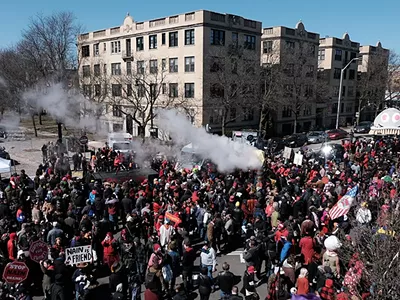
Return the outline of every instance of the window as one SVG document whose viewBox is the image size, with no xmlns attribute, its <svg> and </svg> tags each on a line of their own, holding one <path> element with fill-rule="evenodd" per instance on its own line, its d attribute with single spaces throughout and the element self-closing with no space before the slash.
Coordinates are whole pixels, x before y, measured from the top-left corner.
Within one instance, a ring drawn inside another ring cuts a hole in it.
<svg viewBox="0 0 400 300">
<path fill-rule="evenodd" d="M 115 123 L 112 124 L 113 132 L 121 132 L 123 129 L 123 124 Z"/>
<path fill-rule="evenodd" d="M 352 113 L 353 107 L 352 103 L 346 103 L 345 110 L 346 113 Z"/>
<path fill-rule="evenodd" d="M 211 45 L 215 45 L 224 46 L 225 44 L 225 31 L 219 30 L 211 29 L 210 40 Z"/>
<path fill-rule="evenodd" d="M 121 75 L 121 64 L 119 63 L 112 63 L 111 66 L 111 74 L 114 75 Z"/>
<path fill-rule="evenodd" d="M 243 121 L 250 121 L 254 120 L 254 109 L 252 108 L 246 107 L 248 108 L 243 108 Z"/>
<path fill-rule="evenodd" d="M 303 116 L 310 116 L 311 114 L 311 105 L 307 105 L 307 103 L 304 107 L 303 112 Z"/>
<path fill-rule="evenodd" d="M 216 72 L 223 71 L 224 69 L 224 64 L 222 59 L 218 57 L 213 57 L 211 61 L 210 68 L 210 72 Z"/>
<path fill-rule="evenodd" d="M 107 43 L 103 43 L 103 52 L 106 52 L 107 50 Z"/>
<path fill-rule="evenodd" d="M 169 47 L 177 47 L 178 45 L 178 33 L 177 31 L 175 32 L 170 32 L 169 35 Z"/>
<path fill-rule="evenodd" d="M 343 79 L 344 81 L 347 77 L 347 69 L 344 69 L 343 72 Z"/>
<path fill-rule="evenodd" d="M 139 51 L 143 51 L 144 49 L 144 38 L 142 37 L 137 37 L 136 40 L 136 50 Z"/>
<path fill-rule="evenodd" d="M 194 83 L 185 83 L 185 98 L 194 98 Z"/>
<path fill-rule="evenodd" d="M 83 85 L 83 95 L 86 96 L 90 97 L 91 95 L 91 87 L 92 89 L 91 85 Z"/>
<path fill-rule="evenodd" d="M 133 93 L 132 84 L 127 84 L 127 88 L 126 92 L 127 96 L 132 96 Z"/>
<path fill-rule="evenodd" d="M 292 116 L 292 111 L 290 106 L 284 106 L 282 110 L 282 118 L 288 118 Z"/>
<path fill-rule="evenodd" d="M 144 74 L 145 70 L 144 61 L 137 61 L 137 73 L 140 74 Z"/>
<path fill-rule="evenodd" d="M 104 74 L 107 74 L 107 64 L 104 64 L 103 66 L 103 70 Z"/>
<path fill-rule="evenodd" d="M 315 45 L 311 45 L 308 47 L 310 47 L 309 51 L 309 55 L 312 57 L 316 56 L 315 55 L 315 49 L 316 49 Z"/>
<path fill-rule="evenodd" d="M 167 67 L 167 63 L 165 58 L 163 59 L 162 60 L 162 71 L 166 71 Z"/>
<path fill-rule="evenodd" d="M 178 84 L 176 83 L 170 83 L 169 86 L 169 97 L 174 97 L 172 98 L 178 97 Z"/>
<path fill-rule="evenodd" d="M 193 56 L 189 57 L 185 57 L 185 72 L 194 72 L 195 70 L 195 57 Z"/>
<path fill-rule="evenodd" d="M 320 49 L 318 53 L 318 60 L 325 60 L 325 49 Z"/>
<path fill-rule="evenodd" d="M 337 97 L 339 94 L 339 86 L 333 86 L 333 96 Z"/>
<path fill-rule="evenodd" d="M 94 96 L 101 96 L 101 85 L 99 84 L 95 84 L 94 87 Z"/>
<path fill-rule="evenodd" d="M 218 84 L 212 84 L 210 88 L 210 96 L 213 98 L 223 98 L 224 96 L 224 89 L 222 85 Z"/>
<path fill-rule="evenodd" d="M 99 44 L 98 43 L 93 45 L 93 50 L 94 56 L 99 56 Z"/>
<path fill-rule="evenodd" d="M 344 97 L 346 93 L 346 86 L 343 86 L 342 89 L 342 97 Z"/>
<path fill-rule="evenodd" d="M 88 44 L 87 46 L 83 46 L 81 47 L 82 57 L 89 57 L 90 55 L 90 49 Z"/>
<path fill-rule="evenodd" d="M 337 61 L 342 61 L 342 50 L 338 49 L 336 49 L 335 52 L 334 60 Z"/>
<path fill-rule="evenodd" d="M 353 97 L 354 95 L 354 86 L 349 86 L 348 89 L 348 93 L 347 91 L 348 97 Z"/>
<path fill-rule="evenodd" d="M 162 83 L 162 90 L 161 92 L 164 96 L 167 92 L 167 87 L 166 83 Z"/>
<path fill-rule="evenodd" d="M 178 58 L 170 58 L 169 61 L 169 72 L 172 73 L 178 72 Z"/>
<path fill-rule="evenodd" d="M 185 30 L 185 45 L 194 45 L 195 43 L 195 30 L 193 29 L 188 29 L 190 30 Z"/>
<path fill-rule="evenodd" d="M 356 74 L 355 70 L 350 69 L 349 72 L 349 80 L 354 80 L 355 78 L 355 74 Z"/>
<path fill-rule="evenodd" d="M 127 75 L 131 75 L 132 73 L 132 62 L 128 61 L 127 63 L 126 61 L 126 69 Z"/>
<path fill-rule="evenodd" d="M 95 64 L 94 67 L 94 76 L 100 76 L 101 71 L 100 68 L 100 64 Z"/>
<path fill-rule="evenodd" d="M 231 107 L 229 111 L 230 115 L 230 119 L 232 120 L 235 120 L 237 115 L 236 108 L 232 107 L 232 109 Z"/>
<path fill-rule="evenodd" d="M 339 68 L 335 68 L 334 71 L 333 78 L 336 79 L 340 79 L 341 71 L 341 69 Z"/>
<path fill-rule="evenodd" d="M 355 57 L 356 59 L 357 54 L 355 52 L 351 52 L 350 55 L 350 60 L 354 59 Z"/>
<path fill-rule="evenodd" d="M 232 32 L 232 45 L 237 46 L 238 46 L 239 38 L 239 34 L 236 32 Z M 236 111 L 235 112 L 236 114 Z"/>
<path fill-rule="evenodd" d="M 121 84 L 112 84 L 112 96 L 121 96 L 122 94 L 122 88 Z"/>
<path fill-rule="evenodd" d="M 122 117 L 122 115 L 121 106 L 119 105 L 113 105 L 112 110 L 114 118 L 115 117 Z"/>
<path fill-rule="evenodd" d="M 245 39 L 244 48 L 250 50 L 255 50 L 256 48 L 256 36 L 250 35 L 245 35 Z"/>
<path fill-rule="evenodd" d="M 149 38 L 149 49 L 157 49 L 157 35 L 150 35 Z"/>
<path fill-rule="evenodd" d="M 86 65 L 82 67 L 83 77 L 90 77 L 90 65 Z"/>
<path fill-rule="evenodd" d="M 284 85 L 284 96 L 287 97 L 293 97 L 293 93 L 294 89 L 293 90 L 293 85 L 289 84 L 285 84 L 287 85 Z"/>
<path fill-rule="evenodd" d="M 165 45 L 166 43 L 166 34 L 164 33 L 162 33 L 162 45 Z"/>
<path fill-rule="evenodd" d="M 145 91 L 146 93 L 145 86 L 142 84 L 138 84 L 137 87 L 137 94 L 139 98 L 141 98 L 145 97 Z"/>
<path fill-rule="evenodd" d="M 263 53 L 271 53 L 273 49 L 273 41 L 264 41 L 263 44 Z"/>
<path fill-rule="evenodd" d="M 158 71 L 158 63 L 157 59 L 153 59 L 155 60 L 150 60 L 150 73 L 152 74 L 156 74 Z"/>
<path fill-rule="evenodd" d="M 314 66 L 312 65 L 310 65 L 306 67 L 306 77 L 313 77 L 314 75 Z"/>
<path fill-rule="evenodd" d="M 312 97 L 313 95 L 313 86 L 311 85 L 305 85 L 304 88 L 304 96 L 307 97 Z"/>
<path fill-rule="evenodd" d="M 119 41 L 113 41 L 115 42 L 111 42 L 111 53 L 120 53 L 121 51 L 121 42 Z"/>
<path fill-rule="evenodd" d="M 295 42 L 291 41 L 286 41 L 286 47 L 289 49 L 295 49 Z"/>
</svg>

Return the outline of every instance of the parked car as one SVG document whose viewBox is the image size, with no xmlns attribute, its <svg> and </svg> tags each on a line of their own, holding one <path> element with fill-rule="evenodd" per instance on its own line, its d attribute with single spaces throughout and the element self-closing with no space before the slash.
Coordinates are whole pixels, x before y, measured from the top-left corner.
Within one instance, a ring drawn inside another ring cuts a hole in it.
<svg viewBox="0 0 400 300">
<path fill-rule="evenodd" d="M 348 132 L 344 130 L 339 128 L 340 129 L 335 129 L 329 130 L 326 132 L 330 140 L 336 140 L 348 137 L 349 135 L 349 133 Z"/>
<path fill-rule="evenodd" d="M 372 124 L 372 122 L 370 121 L 362 121 L 364 122 L 360 122 L 357 126 L 354 127 L 354 132 L 357 133 L 368 133 L 370 131 Z"/>
<path fill-rule="evenodd" d="M 290 147 L 300 147 L 308 143 L 308 138 L 306 134 L 301 133 L 297 133 L 284 137 L 283 140 L 285 146 Z"/>
<path fill-rule="evenodd" d="M 278 152 L 283 149 L 285 145 L 283 139 L 278 137 L 273 137 L 269 139 L 268 139 L 264 148 L 272 153 Z"/>
<path fill-rule="evenodd" d="M 320 143 L 325 142 L 328 138 L 328 134 L 323 131 L 312 131 L 307 134 L 308 142 L 308 143 L 312 144 L 316 143 Z"/>
</svg>

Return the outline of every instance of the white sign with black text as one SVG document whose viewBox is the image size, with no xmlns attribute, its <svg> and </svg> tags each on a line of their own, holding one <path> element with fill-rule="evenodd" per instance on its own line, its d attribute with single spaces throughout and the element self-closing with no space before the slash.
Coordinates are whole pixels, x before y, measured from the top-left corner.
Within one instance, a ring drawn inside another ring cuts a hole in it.
<svg viewBox="0 0 400 300">
<path fill-rule="evenodd" d="M 87 245 L 85 246 L 80 246 L 76 247 L 66 248 L 65 255 L 66 253 L 66 259 L 65 264 L 68 265 L 75 265 L 81 263 L 88 263 L 93 261 L 93 254 L 91 245 Z"/>
</svg>

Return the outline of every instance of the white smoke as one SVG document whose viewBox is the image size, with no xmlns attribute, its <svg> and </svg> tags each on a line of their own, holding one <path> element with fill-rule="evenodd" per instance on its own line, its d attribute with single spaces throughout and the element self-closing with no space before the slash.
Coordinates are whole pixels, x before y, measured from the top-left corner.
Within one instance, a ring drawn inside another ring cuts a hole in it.
<svg viewBox="0 0 400 300">
<path fill-rule="evenodd" d="M 91 132 L 101 133 L 102 129 L 99 120 L 95 117 L 96 111 L 101 108 L 91 101 L 86 99 L 74 89 L 66 90 L 61 83 L 58 83 L 44 88 L 37 86 L 23 94 L 23 98 L 29 108 L 37 113 L 44 110 L 58 122 L 62 122 L 65 126 L 80 129 L 84 129 Z"/>
<path fill-rule="evenodd" d="M 227 137 L 208 134 L 204 128 L 195 128 L 186 117 L 174 110 L 162 110 L 158 112 L 158 118 L 157 122 L 158 126 L 169 133 L 175 144 L 182 145 L 192 143 L 195 153 L 203 159 L 209 159 L 217 165 L 219 171 L 224 172 L 229 172 L 238 169 L 247 170 L 260 168 L 262 164 L 257 155 L 255 148 L 249 145 L 239 143 L 233 141 Z"/>
</svg>

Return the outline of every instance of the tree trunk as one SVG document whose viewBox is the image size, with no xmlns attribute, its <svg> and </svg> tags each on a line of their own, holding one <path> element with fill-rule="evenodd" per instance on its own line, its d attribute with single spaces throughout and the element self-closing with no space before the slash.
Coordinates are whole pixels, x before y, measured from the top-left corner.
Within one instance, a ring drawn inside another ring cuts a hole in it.
<svg viewBox="0 0 400 300">
<path fill-rule="evenodd" d="M 38 137 L 36 125 L 35 118 L 34 114 L 32 114 L 32 122 L 34 130 L 35 137 Z"/>
<path fill-rule="evenodd" d="M 362 110 L 361 105 L 362 101 L 360 100 L 359 99 L 358 112 L 358 116 L 356 121 L 356 125 L 360 125 L 359 124 L 361 117 L 361 108 Z"/>
<path fill-rule="evenodd" d="M 38 115 L 39 115 L 39 124 L 42 125 L 43 125 L 42 120 L 42 115 L 43 115 L 41 111 Z"/>
<path fill-rule="evenodd" d="M 295 116 L 294 120 L 294 124 L 293 133 L 296 134 L 297 132 L 297 122 L 298 116 L 296 112 L 294 115 Z"/>
<path fill-rule="evenodd" d="M 221 132 L 222 136 L 225 136 L 225 134 L 226 120 L 225 115 L 222 116 L 221 128 Z"/>
</svg>

